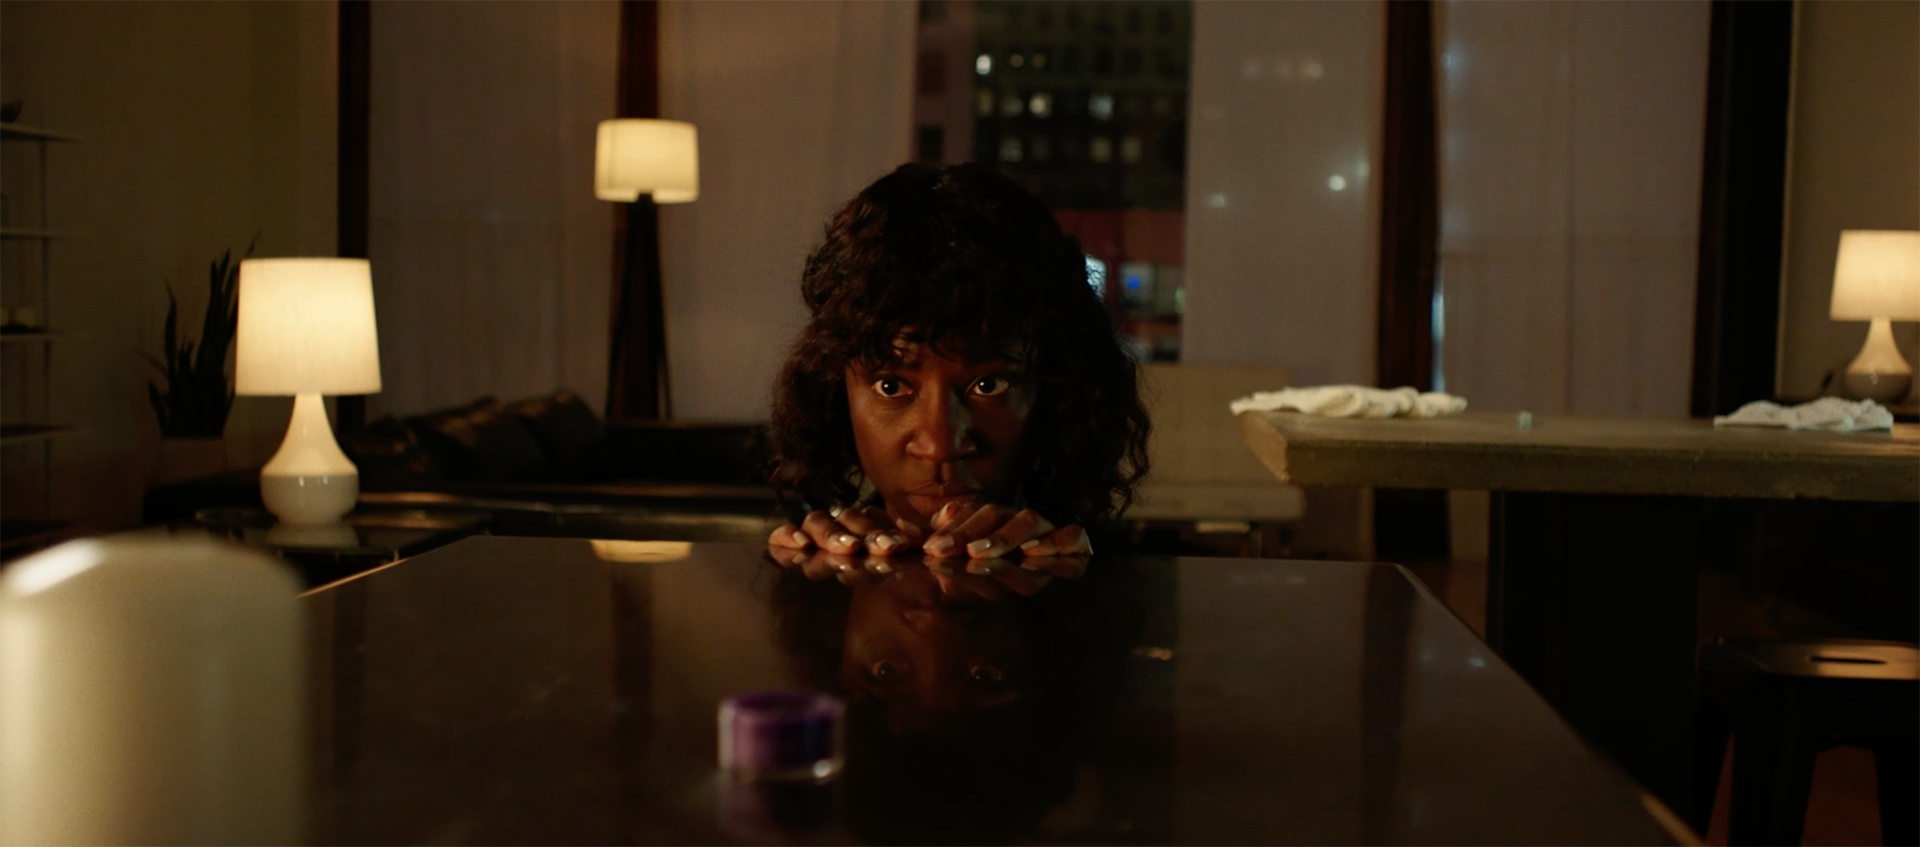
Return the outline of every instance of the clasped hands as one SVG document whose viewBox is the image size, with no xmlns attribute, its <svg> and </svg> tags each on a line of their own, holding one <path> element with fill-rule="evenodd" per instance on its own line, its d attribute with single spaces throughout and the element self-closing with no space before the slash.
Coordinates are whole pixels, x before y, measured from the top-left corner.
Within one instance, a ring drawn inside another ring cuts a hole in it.
<svg viewBox="0 0 1920 847">
<path fill-rule="evenodd" d="M 799 526 L 787 524 L 773 530 L 768 541 L 771 550 L 805 551 L 814 548 L 837 555 L 885 557 L 921 553 L 931 560 L 967 558 L 973 560 L 1001 559 L 1017 551 L 1024 562 L 1063 556 L 1085 556 L 1092 552 L 1085 528 L 1075 525 L 1057 528 L 1032 509 L 1015 510 L 998 505 L 949 502 L 933 514 L 930 530 L 906 521 L 896 521 L 881 508 L 869 506 L 849 508 L 834 514 L 818 510 L 807 515 Z"/>
</svg>

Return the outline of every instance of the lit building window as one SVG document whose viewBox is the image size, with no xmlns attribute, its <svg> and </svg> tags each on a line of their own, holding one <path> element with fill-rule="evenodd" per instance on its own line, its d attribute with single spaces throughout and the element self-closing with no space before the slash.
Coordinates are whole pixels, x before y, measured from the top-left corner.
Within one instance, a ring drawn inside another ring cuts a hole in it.
<svg viewBox="0 0 1920 847">
<path fill-rule="evenodd" d="M 1143 153 L 1143 143 L 1138 137 L 1129 136 L 1122 138 L 1121 147 L 1121 157 L 1124 162 L 1131 163 L 1136 163 L 1141 160 Z"/>
<path fill-rule="evenodd" d="M 1009 137 L 1002 140 L 999 152 L 999 159 L 1003 162 L 1021 162 L 1023 158 L 1023 152 L 1020 140 L 1016 137 Z"/>
<path fill-rule="evenodd" d="M 989 75 L 992 71 L 993 61 L 991 55 L 983 53 L 977 56 L 975 63 L 975 70 L 978 75 L 983 76 Z"/>
<path fill-rule="evenodd" d="M 1052 98 L 1050 93 L 1040 92 L 1032 95 L 1028 104 L 1028 109 L 1033 116 L 1040 118 L 1048 117 L 1052 112 Z"/>
<path fill-rule="evenodd" d="M 1110 94 L 1094 94 L 1089 100 L 1088 108 L 1090 116 L 1098 120 L 1108 120 L 1112 118 L 1114 110 L 1114 97 Z"/>
<path fill-rule="evenodd" d="M 1095 136 L 1090 143 L 1090 158 L 1096 163 L 1106 163 L 1111 161 L 1113 152 L 1111 140 L 1104 136 Z"/>
</svg>

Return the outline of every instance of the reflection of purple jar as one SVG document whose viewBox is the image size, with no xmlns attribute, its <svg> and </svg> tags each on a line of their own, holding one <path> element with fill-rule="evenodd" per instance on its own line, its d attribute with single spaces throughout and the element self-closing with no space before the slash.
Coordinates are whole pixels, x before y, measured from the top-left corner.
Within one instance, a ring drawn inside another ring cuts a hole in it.
<svg viewBox="0 0 1920 847">
<path fill-rule="evenodd" d="M 805 781 L 827 780 L 843 768 L 843 702 L 833 696 L 808 692 L 756 692 L 729 697 L 722 702 L 718 711 L 719 766 L 735 779 Z"/>
</svg>

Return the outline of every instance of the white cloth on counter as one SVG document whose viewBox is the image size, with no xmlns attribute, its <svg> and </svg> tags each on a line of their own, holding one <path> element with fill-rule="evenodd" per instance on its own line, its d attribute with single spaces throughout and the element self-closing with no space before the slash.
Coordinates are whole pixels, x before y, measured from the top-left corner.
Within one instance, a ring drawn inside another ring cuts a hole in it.
<svg viewBox="0 0 1920 847">
<path fill-rule="evenodd" d="M 1766 401 L 1756 401 L 1743 405 L 1732 414 L 1714 417 L 1714 426 L 1748 426 L 1781 427 L 1793 430 L 1815 430 L 1845 432 L 1880 431 L 1891 430 L 1894 422 L 1891 412 L 1873 400 L 1852 401 L 1837 397 L 1823 397 L 1816 400 L 1789 407 Z"/>
<path fill-rule="evenodd" d="M 1455 414 L 1464 410 L 1468 404 L 1464 398 L 1440 392 L 1420 392 L 1410 387 L 1383 389 L 1354 385 L 1333 385 L 1282 389 L 1278 391 L 1260 392 L 1230 402 L 1230 409 L 1235 414 L 1251 410 L 1269 411 L 1290 410 L 1317 416 L 1344 418 L 1391 418 L 1398 417 L 1431 418 Z"/>
</svg>

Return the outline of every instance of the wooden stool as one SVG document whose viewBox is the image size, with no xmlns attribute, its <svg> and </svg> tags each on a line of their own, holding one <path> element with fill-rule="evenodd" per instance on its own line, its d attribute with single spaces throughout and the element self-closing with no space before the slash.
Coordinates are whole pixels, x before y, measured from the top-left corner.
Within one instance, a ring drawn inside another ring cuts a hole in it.
<svg viewBox="0 0 1920 847">
<path fill-rule="evenodd" d="M 1688 818 L 1698 833 L 1708 830 L 1729 734 L 1734 740 L 1728 844 L 1800 844 L 1816 756 L 1822 750 L 1845 744 L 1867 747 L 1874 752 L 1883 843 L 1914 844 L 1920 831 L 1916 750 L 1920 745 L 1920 650 L 1910 643 L 1845 639 L 1721 639 L 1702 646 L 1699 658 L 1693 789 Z"/>
</svg>

